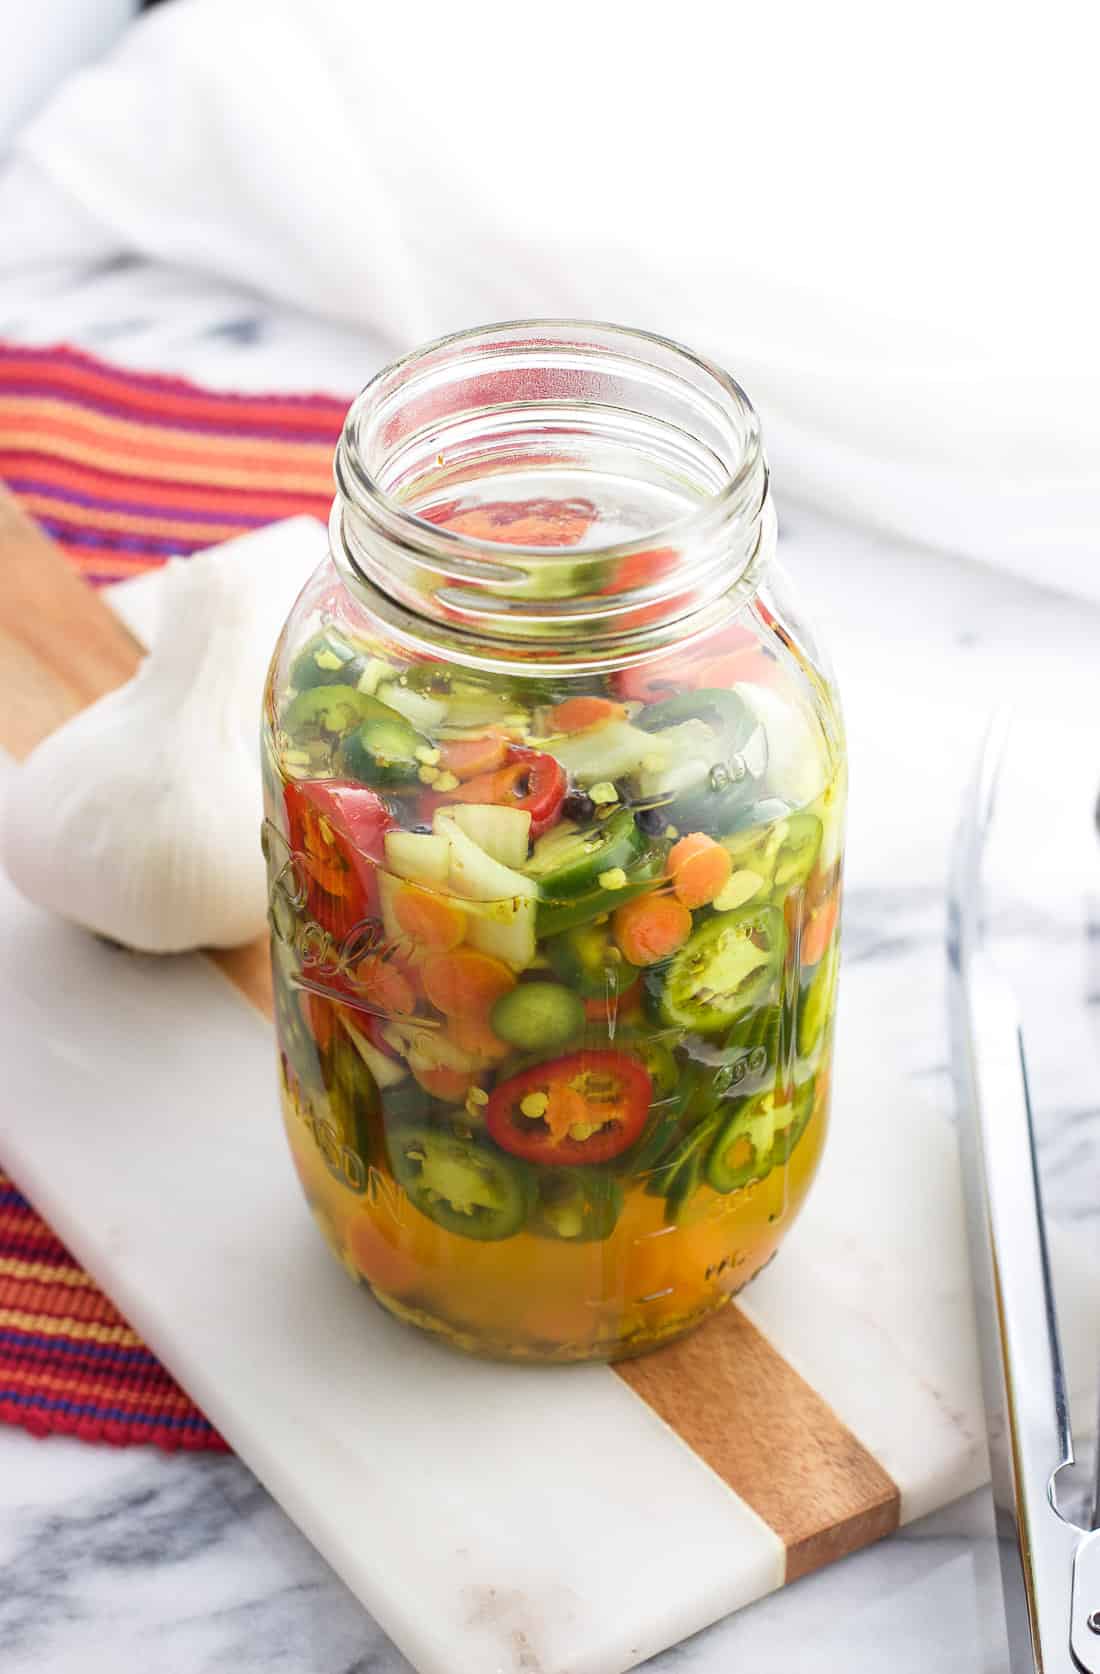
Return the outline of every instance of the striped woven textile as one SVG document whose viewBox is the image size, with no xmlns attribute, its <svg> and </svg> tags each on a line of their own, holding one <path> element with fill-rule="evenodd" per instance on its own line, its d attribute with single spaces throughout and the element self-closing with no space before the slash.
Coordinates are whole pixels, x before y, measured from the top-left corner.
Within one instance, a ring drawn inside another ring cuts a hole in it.
<svg viewBox="0 0 1100 1674">
<path fill-rule="evenodd" d="M 154 1442 L 167 1449 L 225 1450 L 225 1443 L 20 1194 L 8 1176 L 0 1170 L 0 1421 L 20 1425 L 38 1436 L 56 1432 L 118 1445 Z"/>
<path fill-rule="evenodd" d="M 283 517 L 304 513 L 326 518 L 332 494 L 331 460 L 348 400 L 322 395 L 245 396 L 206 391 L 184 380 L 123 371 L 71 348 L 27 348 L 0 343 L 0 478 L 94 585 L 116 581 Z M 4 1174 L 0 1171 L 0 1419 L 41 1435 L 57 1432 L 114 1444 L 155 1443 L 167 1449 L 225 1449 L 225 1443 Z"/>
<path fill-rule="evenodd" d="M 305 513 L 326 519 L 333 492 L 331 457 L 349 400 L 323 395 L 248 396 L 207 391 L 185 380 L 125 371 L 68 347 L 40 349 L 0 343 L 0 477 L 67 553 L 81 573 L 94 585 L 114 581 L 285 517 Z"/>
</svg>

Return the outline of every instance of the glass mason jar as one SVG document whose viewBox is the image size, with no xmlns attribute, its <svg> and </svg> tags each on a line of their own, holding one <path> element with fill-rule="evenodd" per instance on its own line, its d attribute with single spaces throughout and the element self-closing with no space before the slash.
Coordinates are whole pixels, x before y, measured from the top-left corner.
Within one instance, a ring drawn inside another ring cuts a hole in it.
<svg viewBox="0 0 1100 1674">
<path fill-rule="evenodd" d="M 659 337 L 602 325 L 531 321 L 463 333 L 420 350 L 379 373 L 352 405 L 338 446 L 330 555 L 302 594 L 274 654 L 265 704 L 266 849 L 282 1099 L 290 1145 L 305 1194 L 333 1251 L 391 1312 L 471 1352 L 533 1360 L 614 1359 L 682 1334 L 743 1287 L 769 1260 L 804 1199 L 821 1155 L 828 1113 L 845 793 L 843 732 L 829 675 L 774 558 L 775 522 L 757 419 L 743 391 L 719 368 Z"/>
</svg>

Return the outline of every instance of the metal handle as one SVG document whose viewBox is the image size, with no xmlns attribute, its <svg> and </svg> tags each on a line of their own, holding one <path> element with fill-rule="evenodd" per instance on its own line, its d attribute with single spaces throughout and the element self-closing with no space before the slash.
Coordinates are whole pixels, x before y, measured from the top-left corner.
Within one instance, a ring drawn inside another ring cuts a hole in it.
<svg viewBox="0 0 1100 1674">
<path fill-rule="evenodd" d="M 950 898 L 950 1014 L 971 1246 L 1000 1559 L 1012 1674 L 1100 1674 L 1100 1535 L 1089 1535 L 1059 1515 L 1055 1501 L 1055 1478 L 1074 1458 L 1072 1430 L 1047 1245 L 1023 1045 L 1014 998 L 984 945 L 982 862 L 1007 724 L 1001 719 L 990 729 L 968 799 L 956 848 Z"/>
</svg>

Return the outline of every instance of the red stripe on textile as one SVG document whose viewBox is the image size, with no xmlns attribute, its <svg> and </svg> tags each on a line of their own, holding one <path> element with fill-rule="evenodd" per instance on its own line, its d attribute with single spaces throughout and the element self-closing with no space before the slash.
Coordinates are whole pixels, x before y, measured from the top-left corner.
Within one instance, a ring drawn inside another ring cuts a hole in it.
<svg viewBox="0 0 1100 1674">
<path fill-rule="evenodd" d="M 138 479 L 93 466 L 75 464 L 38 451 L 2 450 L 5 478 L 10 484 L 30 484 L 26 490 L 16 487 L 15 492 L 48 492 L 51 487 L 66 489 L 96 499 L 106 506 L 123 501 L 128 508 L 138 494 L 147 509 L 179 509 L 262 515 L 270 520 L 303 514 L 326 516 L 333 494 L 330 472 L 326 472 L 317 493 L 262 491 L 203 484 L 200 497 L 193 486 L 147 477 Z"/>
<path fill-rule="evenodd" d="M 350 401 L 324 394 L 264 396 L 210 391 L 186 380 L 110 366 L 74 349 L 41 350 L 0 343 L 0 386 L 35 377 L 54 390 L 96 393 L 126 401 L 148 423 L 157 415 L 178 412 L 181 416 L 208 417 L 215 424 L 255 423 L 265 429 L 330 428 L 334 442 Z"/>
</svg>

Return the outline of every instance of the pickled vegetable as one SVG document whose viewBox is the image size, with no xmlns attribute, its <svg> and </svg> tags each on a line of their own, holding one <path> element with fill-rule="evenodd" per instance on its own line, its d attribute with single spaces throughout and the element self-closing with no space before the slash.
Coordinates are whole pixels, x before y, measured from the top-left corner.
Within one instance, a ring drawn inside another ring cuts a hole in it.
<svg viewBox="0 0 1100 1674">
<path fill-rule="evenodd" d="M 769 717 L 803 702 L 785 694 L 783 663 L 748 630 L 696 662 L 666 657 L 663 671 L 566 678 L 482 672 L 415 660 L 343 622 L 318 621 L 274 676 L 267 744 L 271 864 L 276 1006 L 284 1105 L 295 1160 L 318 1217 L 387 1307 L 466 1346 L 541 1359 L 613 1356 L 675 1335 L 746 1282 L 772 1252 L 815 1170 L 824 1131 L 838 954 L 841 772 L 826 752 L 786 775 L 792 738 L 775 739 Z"/>
</svg>

